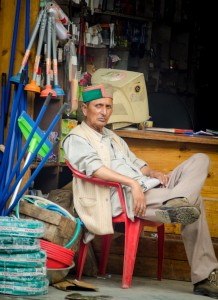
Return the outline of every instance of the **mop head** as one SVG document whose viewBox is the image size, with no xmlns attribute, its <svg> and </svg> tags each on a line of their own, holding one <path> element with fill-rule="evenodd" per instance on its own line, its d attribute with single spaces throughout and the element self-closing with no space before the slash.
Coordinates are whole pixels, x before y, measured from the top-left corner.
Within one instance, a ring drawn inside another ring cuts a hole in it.
<svg viewBox="0 0 218 300">
<path fill-rule="evenodd" d="M 23 111 L 19 117 L 18 120 L 18 125 L 22 133 L 26 140 L 27 140 L 35 124 L 35 123 L 28 114 L 24 111 Z M 37 128 L 35 132 L 31 141 L 30 142 L 30 146 L 33 139 L 37 140 L 36 141 L 36 143 L 34 143 L 34 149 L 31 150 L 34 152 L 38 145 L 41 141 L 44 135 L 43 131 L 38 127 Z M 45 157 L 52 147 L 52 144 L 50 140 L 48 139 L 47 138 L 45 142 L 42 146 L 38 152 L 42 157 Z"/>
</svg>

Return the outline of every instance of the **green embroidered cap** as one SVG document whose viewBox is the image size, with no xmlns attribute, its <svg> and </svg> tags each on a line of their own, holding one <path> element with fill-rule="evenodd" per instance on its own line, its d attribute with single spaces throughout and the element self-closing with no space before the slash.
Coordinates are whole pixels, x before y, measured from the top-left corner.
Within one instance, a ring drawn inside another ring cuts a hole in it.
<svg viewBox="0 0 218 300">
<path fill-rule="evenodd" d="M 85 103 L 90 102 L 90 101 L 99 99 L 104 98 L 112 98 L 112 92 L 111 90 L 107 88 L 105 90 L 105 87 L 101 85 L 97 86 L 91 86 L 83 90 L 82 93 L 83 102 Z"/>
</svg>

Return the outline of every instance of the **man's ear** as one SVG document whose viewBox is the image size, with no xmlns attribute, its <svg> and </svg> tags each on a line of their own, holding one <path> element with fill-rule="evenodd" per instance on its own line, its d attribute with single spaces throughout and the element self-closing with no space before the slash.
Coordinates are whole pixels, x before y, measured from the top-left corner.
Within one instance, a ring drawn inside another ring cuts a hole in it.
<svg viewBox="0 0 218 300">
<path fill-rule="evenodd" d="M 82 103 L 81 106 L 82 111 L 84 116 L 87 116 L 87 105 L 84 103 Z"/>
</svg>

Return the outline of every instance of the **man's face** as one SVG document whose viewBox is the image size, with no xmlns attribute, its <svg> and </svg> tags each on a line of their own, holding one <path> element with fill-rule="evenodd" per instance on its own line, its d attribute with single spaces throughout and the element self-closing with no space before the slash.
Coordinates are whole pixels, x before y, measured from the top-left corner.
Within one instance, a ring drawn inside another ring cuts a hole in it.
<svg viewBox="0 0 218 300">
<path fill-rule="evenodd" d="M 93 129 L 101 133 L 103 128 L 107 123 L 112 113 L 113 103 L 111 98 L 103 98 L 99 99 L 90 101 L 88 104 L 83 103 L 82 105 L 83 115 L 84 113 L 86 123 Z"/>
</svg>

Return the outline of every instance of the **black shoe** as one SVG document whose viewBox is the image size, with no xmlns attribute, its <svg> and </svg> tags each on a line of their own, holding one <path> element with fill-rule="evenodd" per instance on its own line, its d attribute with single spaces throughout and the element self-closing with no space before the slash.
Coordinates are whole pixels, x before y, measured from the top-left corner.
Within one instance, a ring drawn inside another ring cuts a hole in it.
<svg viewBox="0 0 218 300">
<path fill-rule="evenodd" d="M 194 294 L 198 295 L 207 296 L 216 299 L 218 299 L 218 270 L 213 270 L 215 271 L 211 272 L 208 278 L 198 283 L 194 284 L 194 291 L 193 289 Z"/>
<path fill-rule="evenodd" d="M 155 214 L 159 221 L 163 223 L 179 223 L 183 225 L 187 225 L 192 223 L 196 221 L 199 217 L 200 215 L 200 211 L 198 207 L 196 206 L 190 205 L 187 198 L 181 198 L 183 197 L 179 198 L 175 198 L 170 200 L 165 204 L 160 207 L 160 209 L 156 210 Z"/>
</svg>

